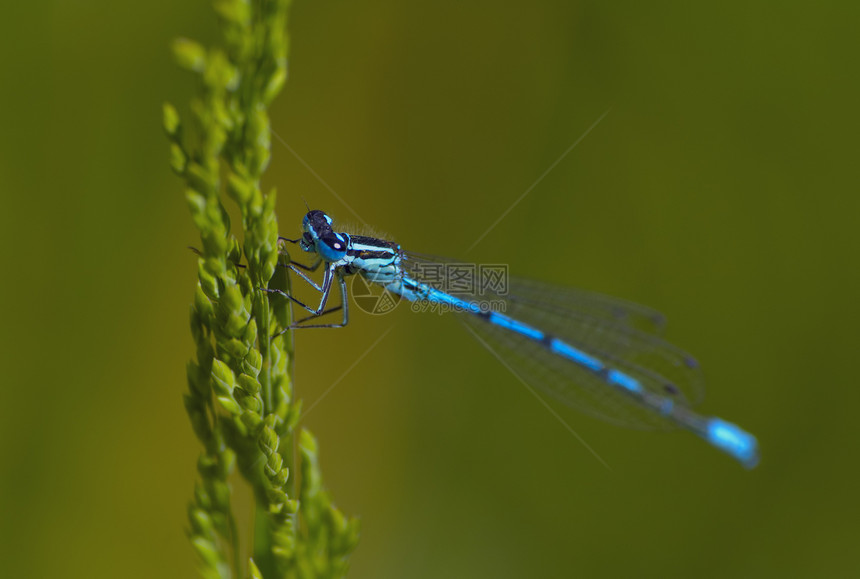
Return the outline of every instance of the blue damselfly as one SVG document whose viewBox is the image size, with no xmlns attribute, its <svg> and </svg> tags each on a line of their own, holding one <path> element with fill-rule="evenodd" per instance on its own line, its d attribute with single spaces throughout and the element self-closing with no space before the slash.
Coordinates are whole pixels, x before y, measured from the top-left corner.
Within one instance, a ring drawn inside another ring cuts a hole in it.
<svg viewBox="0 0 860 579">
<path fill-rule="evenodd" d="M 608 296 L 511 278 L 503 291 L 491 288 L 461 292 L 450 291 L 434 266 L 445 261 L 404 251 L 396 242 L 335 231 L 330 217 L 321 210 L 312 210 L 304 216 L 302 237 L 282 241 L 296 244 L 315 258 L 308 266 L 292 262 L 287 266 L 320 293 L 320 302 L 315 308 L 278 289 L 265 290 L 285 296 L 311 314 L 292 325 L 296 328 L 347 326 L 349 315 L 346 277 L 356 274 L 402 299 L 457 311 L 485 345 L 491 345 L 525 382 L 561 403 L 623 425 L 646 427 L 677 426 L 689 430 L 750 468 L 758 462 L 757 439 L 729 421 L 697 414 L 691 407 L 701 399 L 702 381 L 699 366 L 690 355 L 659 337 L 664 318 L 652 309 Z M 338 323 L 318 324 L 318 317 L 342 310 L 342 318 Z M 327 309 L 329 298 L 335 285 L 339 288 L 341 304 Z M 323 266 L 322 284 L 315 283 L 307 273 Z M 486 306 L 490 303 L 503 303 L 505 312 Z"/>
</svg>

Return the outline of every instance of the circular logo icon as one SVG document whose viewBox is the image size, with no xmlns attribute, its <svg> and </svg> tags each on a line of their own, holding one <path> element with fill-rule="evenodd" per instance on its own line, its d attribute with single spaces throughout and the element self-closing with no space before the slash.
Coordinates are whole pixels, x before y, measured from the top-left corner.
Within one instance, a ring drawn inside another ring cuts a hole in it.
<svg viewBox="0 0 860 579">
<path fill-rule="evenodd" d="M 353 300 L 359 309 L 367 313 L 374 315 L 383 315 L 392 311 L 398 304 L 400 300 L 400 296 L 394 294 L 381 285 L 373 283 L 369 283 L 361 274 L 352 276 L 351 285 L 351 293 Z"/>
</svg>

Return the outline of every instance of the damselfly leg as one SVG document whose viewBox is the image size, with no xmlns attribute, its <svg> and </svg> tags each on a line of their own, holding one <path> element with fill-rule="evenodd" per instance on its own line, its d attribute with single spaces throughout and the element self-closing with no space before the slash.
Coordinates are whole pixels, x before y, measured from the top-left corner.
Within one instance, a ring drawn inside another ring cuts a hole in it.
<svg viewBox="0 0 860 579">
<path fill-rule="evenodd" d="M 336 328 L 345 326 L 348 322 L 348 300 L 345 280 L 342 272 L 331 264 L 327 264 L 324 274 L 322 285 L 318 284 L 309 276 L 302 271 L 315 272 L 323 261 L 319 256 L 310 266 L 291 261 L 286 267 L 299 276 L 311 287 L 320 294 L 320 302 L 318 308 L 313 308 L 287 292 L 278 289 L 260 288 L 268 293 L 281 295 L 312 314 L 291 324 L 289 329 L 310 328 Z M 340 323 L 322 324 L 310 324 L 304 323 L 343 309 L 343 318 Z M 326 309 L 326 305 L 333 289 L 333 281 L 337 278 L 341 301 L 341 305 Z M 299 241 L 280 237 L 279 240 L 295 243 Z"/>
</svg>

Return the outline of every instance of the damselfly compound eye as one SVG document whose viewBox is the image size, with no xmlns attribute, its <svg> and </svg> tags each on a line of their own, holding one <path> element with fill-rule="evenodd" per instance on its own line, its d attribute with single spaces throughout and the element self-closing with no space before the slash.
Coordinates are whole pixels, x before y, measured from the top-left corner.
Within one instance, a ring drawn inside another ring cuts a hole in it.
<svg viewBox="0 0 860 579">
<path fill-rule="evenodd" d="M 317 245 L 317 252 L 327 261 L 332 262 L 341 260 L 345 257 L 347 250 L 347 240 L 344 235 L 333 232 L 319 237 Z"/>
</svg>

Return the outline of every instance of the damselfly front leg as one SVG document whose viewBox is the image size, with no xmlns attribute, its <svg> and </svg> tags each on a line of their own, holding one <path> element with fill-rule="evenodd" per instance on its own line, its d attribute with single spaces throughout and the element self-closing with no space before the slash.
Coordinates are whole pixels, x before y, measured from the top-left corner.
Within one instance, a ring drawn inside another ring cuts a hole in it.
<svg viewBox="0 0 860 579">
<path fill-rule="evenodd" d="M 306 275 L 300 271 L 291 267 L 290 269 L 302 277 L 313 288 L 321 294 L 320 302 L 318 308 L 313 308 L 290 294 L 279 289 L 261 288 L 268 293 L 277 294 L 287 298 L 307 311 L 312 315 L 292 323 L 290 329 L 305 328 L 333 328 L 346 326 L 348 322 L 348 300 L 345 280 L 342 270 L 333 263 L 329 263 L 325 270 L 324 278 L 321 287 Z M 323 324 L 305 324 L 305 322 L 343 309 L 343 318 L 341 323 Z M 333 288 L 333 281 L 337 277 L 341 300 L 341 304 L 332 308 L 325 309 L 327 303 Z"/>
<path fill-rule="evenodd" d="M 337 278 L 341 301 L 340 305 L 325 310 L 318 313 L 312 312 L 311 315 L 294 322 L 291 326 L 292 329 L 305 328 L 338 328 L 346 326 L 348 323 L 349 312 L 348 307 L 348 298 L 345 277 L 340 269 L 334 271 Z M 343 315 L 341 323 L 321 324 L 306 324 L 307 321 L 316 319 L 331 313 L 338 311 L 343 309 Z"/>
</svg>

